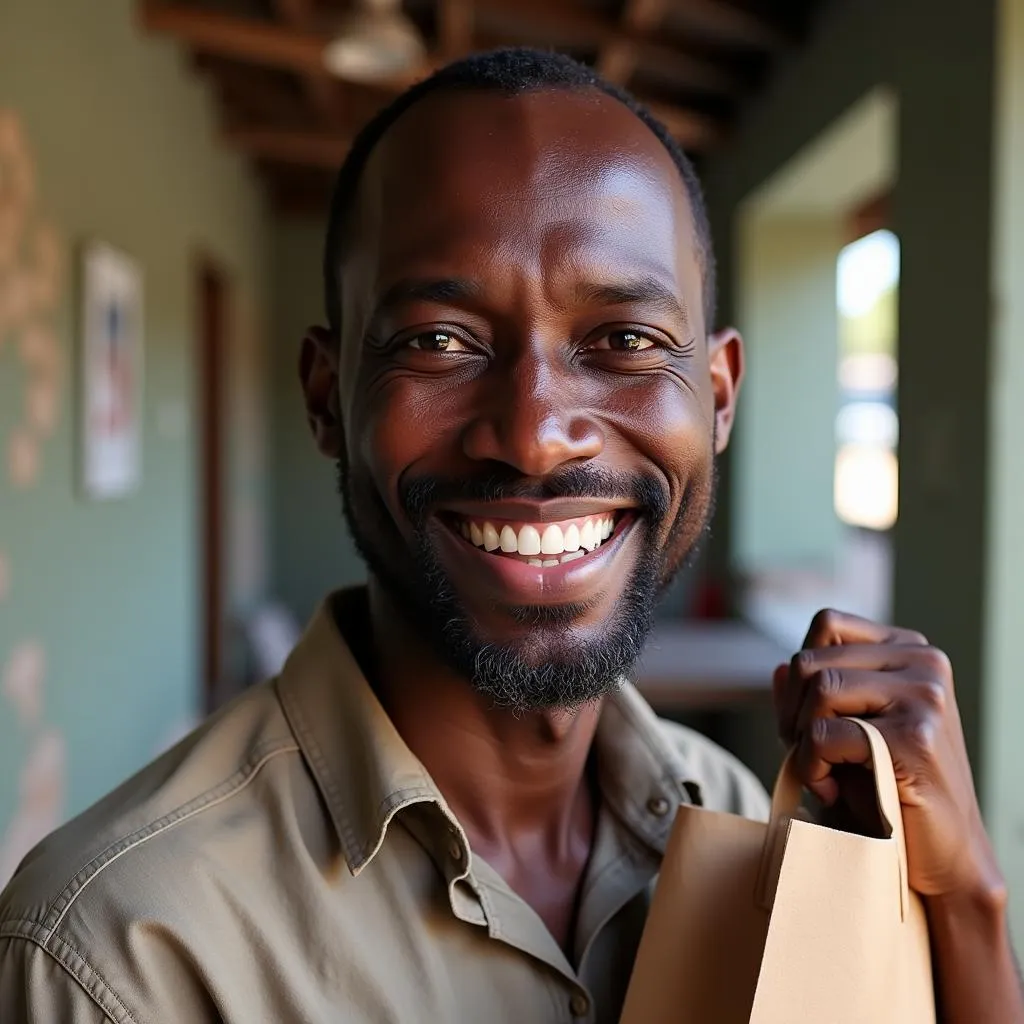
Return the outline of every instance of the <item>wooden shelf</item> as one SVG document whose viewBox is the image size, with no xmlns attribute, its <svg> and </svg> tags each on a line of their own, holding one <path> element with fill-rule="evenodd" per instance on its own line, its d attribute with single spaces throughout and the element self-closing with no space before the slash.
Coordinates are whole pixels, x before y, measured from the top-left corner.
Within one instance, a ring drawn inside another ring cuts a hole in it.
<svg viewBox="0 0 1024 1024">
<path fill-rule="evenodd" d="M 663 624 L 656 627 L 634 676 L 637 687 L 658 713 L 667 714 L 685 711 L 717 710 L 726 706 L 770 697 L 772 673 L 780 663 L 788 662 L 793 653 L 745 622 L 730 620 Z"/>
</svg>

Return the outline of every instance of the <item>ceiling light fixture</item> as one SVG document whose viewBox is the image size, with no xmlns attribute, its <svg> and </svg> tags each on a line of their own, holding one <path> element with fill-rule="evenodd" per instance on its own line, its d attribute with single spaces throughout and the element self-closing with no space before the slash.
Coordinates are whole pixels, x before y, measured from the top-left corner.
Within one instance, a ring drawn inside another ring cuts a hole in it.
<svg viewBox="0 0 1024 1024">
<path fill-rule="evenodd" d="M 401 0 L 359 0 L 360 7 L 344 18 L 334 39 L 325 46 L 323 58 L 326 69 L 339 78 L 372 84 L 415 71 L 425 60 L 426 49 L 418 29 L 401 10 Z"/>
</svg>

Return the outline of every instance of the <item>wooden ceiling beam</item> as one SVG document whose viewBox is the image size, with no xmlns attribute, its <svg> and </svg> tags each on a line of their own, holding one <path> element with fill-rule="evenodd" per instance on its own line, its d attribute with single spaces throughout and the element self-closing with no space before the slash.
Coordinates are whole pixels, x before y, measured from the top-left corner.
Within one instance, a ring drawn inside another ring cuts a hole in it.
<svg viewBox="0 0 1024 1024">
<path fill-rule="evenodd" d="M 453 60 L 463 56 L 472 50 L 474 19 L 473 0 L 438 0 L 438 32 L 441 57 L 445 60 Z"/>
<path fill-rule="evenodd" d="M 669 10 L 675 14 L 678 22 L 703 36 L 712 38 L 723 45 L 767 51 L 777 51 L 790 47 L 795 42 L 788 34 L 773 22 L 753 14 L 722 0 L 669 0 Z"/>
<path fill-rule="evenodd" d="M 224 134 L 225 140 L 232 146 L 260 159 L 306 167 L 318 167 L 336 171 L 344 161 L 350 146 L 350 140 L 326 133 L 308 132 L 271 128 L 238 126 L 227 129 Z"/>
<path fill-rule="evenodd" d="M 597 65 L 599 72 L 610 81 L 622 85 L 627 84 L 639 59 L 635 40 L 615 40 L 601 49 Z M 634 37 L 649 33 L 656 29 L 665 17 L 669 0 L 626 0 L 620 20 L 625 31 Z"/>
<path fill-rule="evenodd" d="M 724 132 L 721 122 L 705 115 L 670 104 L 651 102 L 644 102 L 647 108 L 668 130 L 684 149 L 689 152 L 705 152 L 715 148 L 723 140 Z"/>
<path fill-rule="evenodd" d="M 663 69 L 681 84 L 696 89 L 719 94 L 732 95 L 742 92 L 743 84 L 736 76 L 713 62 L 692 56 L 676 48 L 658 42 L 650 31 L 621 24 L 597 14 L 592 14 L 579 7 L 570 7 L 548 0 L 477 0 L 477 10 L 482 14 L 496 15 L 507 21 L 534 26 L 538 34 L 549 45 L 572 43 L 595 46 L 602 49 L 628 43 L 636 50 L 636 59 Z"/>
<path fill-rule="evenodd" d="M 319 74 L 324 72 L 323 53 L 327 40 L 320 34 L 268 22 L 153 0 L 146 0 L 141 7 L 141 24 L 147 30 L 174 38 L 194 49 L 253 64 L 280 68 L 303 74 Z M 378 87 L 394 92 L 404 88 L 430 72 L 432 65 L 428 64 L 412 73 L 398 75 Z"/>
<path fill-rule="evenodd" d="M 195 49 L 253 63 L 285 68 L 304 74 L 323 73 L 323 51 L 326 41 L 321 34 L 169 3 L 149 1 L 142 6 L 142 23 L 146 29 L 176 38 Z M 648 39 L 645 33 L 622 27 L 604 17 L 562 7 L 549 0 L 477 0 L 476 11 L 496 13 L 506 18 L 532 23 L 550 43 L 575 41 L 604 48 L 625 40 L 634 44 L 638 60 L 662 67 L 682 84 L 710 92 L 731 95 L 742 92 L 743 82 L 717 65 Z M 392 90 L 399 90 L 428 74 L 443 58 L 437 53 L 412 73 L 397 76 L 385 85 Z"/>
<path fill-rule="evenodd" d="M 336 82 L 322 65 L 318 70 L 309 70 L 303 73 L 304 88 L 311 103 L 328 125 L 337 128 L 342 127 L 346 115 L 342 98 Z M 279 18 L 289 27 L 299 31 L 309 30 L 313 22 L 314 11 L 313 0 L 274 0 L 274 6 Z"/>
<path fill-rule="evenodd" d="M 281 26 L 253 19 L 241 18 L 195 8 L 147 1 L 141 6 L 143 27 L 150 31 L 170 36 L 198 50 L 246 62 L 283 68 L 302 73 L 323 69 L 324 40 L 319 34 L 286 29 Z"/>
<path fill-rule="evenodd" d="M 307 109 L 301 98 L 253 69 L 223 61 L 217 61 L 208 68 L 208 72 L 218 87 L 222 100 L 245 111 L 249 122 L 256 120 L 290 124 L 309 119 Z"/>
</svg>

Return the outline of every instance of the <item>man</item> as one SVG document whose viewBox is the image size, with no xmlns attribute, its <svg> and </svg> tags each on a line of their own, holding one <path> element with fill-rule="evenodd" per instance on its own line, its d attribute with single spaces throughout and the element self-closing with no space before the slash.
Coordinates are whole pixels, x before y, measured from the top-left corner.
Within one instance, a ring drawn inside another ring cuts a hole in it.
<svg viewBox="0 0 1024 1024">
<path fill-rule="evenodd" d="M 765 795 L 742 766 L 698 735 L 659 721 L 623 678 L 643 646 L 656 597 L 704 535 L 712 508 L 715 458 L 728 441 L 744 359 L 736 331 L 713 331 L 714 274 L 708 227 L 693 170 L 663 129 L 629 99 L 566 58 L 513 50 L 459 62 L 399 99 L 360 135 L 340 176 L 324 257 L 329 327 L 309 330 L 299 360 L 310 425 L 320 451 L 338 464 L 347 519 L 371 572 L 368 589 L 331 596 L 278 679 L 251 692 L 31 854 L 0 902 L 0 1017 L 6 1022 L 525 1022 L 617 1019 L 675 805 L 684 800 L 755 817 L 766 814 Z M 945 658 L 917 635 L 829 612 L 812 623 L 805 650 L 775 674 L 780 730 L 796 747 L 805 783 L 829 805 L 856 814 L 867 751 L 845 715 L 871 715 L 892 745 L 906 817 L 913 884 L 927 899 L 944 1020 L 980 1024 L 1024 1020 L 1005 920 L 1005 888 L 980 820 Z"/>
</svg>

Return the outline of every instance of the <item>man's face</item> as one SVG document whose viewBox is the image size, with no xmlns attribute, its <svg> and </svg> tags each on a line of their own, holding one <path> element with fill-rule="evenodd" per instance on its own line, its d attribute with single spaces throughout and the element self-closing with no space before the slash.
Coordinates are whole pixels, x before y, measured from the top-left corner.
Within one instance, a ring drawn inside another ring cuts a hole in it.
<svg viewBox="0 0 1024 1024">
<path fill-rule="evenodd" d="M 522 709 L 574 705 L 603 694 L 631 667 L 647 635 L 656 598 L 704 533 L 712 505 L 716 448 L 725 447 L 741 365 L 740 342 L 733 334 L 708 338 L 702 310 L 702 279 L 689 204 L 680 174 L 656 137 L 624 106 L 598 92 L 547 91 L 510 98 L 488 93 L 441 93 L 419 102 L 393 126 L 365 170 L 341 265 L 342 329 L 328 377 L 339 398 L 341 430 L 320 445 L 338 458 L 348 523 L 375 579 L 447 662 L 498 704 Z M 314 422 L 320 411 L 312 379 L 328 357 L 304 358 L 307 397 Z"/>
</svg>

